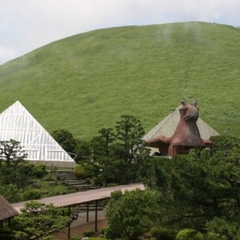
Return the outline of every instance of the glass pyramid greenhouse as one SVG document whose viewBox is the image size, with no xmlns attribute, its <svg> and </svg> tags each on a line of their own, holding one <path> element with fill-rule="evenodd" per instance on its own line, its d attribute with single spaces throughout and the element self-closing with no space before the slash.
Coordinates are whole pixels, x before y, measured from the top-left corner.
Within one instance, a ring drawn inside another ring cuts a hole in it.
<svg viewBox="0 0 240 240">
<path fill-rule="evenodd" d="M 0 114 L 0 141 L 8 141 L 12 139 L 20 142 L 20 144 L 23 148 L 27 154 L 27 160 L 34 161 L 41 161 L 42 163 L 59 162 L 66 162 L 71 163 L 75 163 L 74 161 L 68 154 L 55 140 L 38 122 L 25 108 L 18 100 L 13 105 Z M 50 165 L 49 163 L 45 165 Z"/>
</svg>

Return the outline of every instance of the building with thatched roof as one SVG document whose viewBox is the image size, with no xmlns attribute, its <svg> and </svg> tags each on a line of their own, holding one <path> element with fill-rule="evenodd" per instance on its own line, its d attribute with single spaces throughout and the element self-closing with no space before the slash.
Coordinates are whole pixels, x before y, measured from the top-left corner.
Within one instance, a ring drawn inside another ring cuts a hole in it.
<svg viewBox="0 0 240 240">
<path fill-rule="evenodd" d="M 17 215 L 18 215 L 18 211 L 1 195 L 0 196 L 0 221 L 7 219 L 8 219 Z"/>
<path fill-rule="evenodd" d="M 179 109 L 182 108 L 182 105 L 176 108 L 176 109 L 160 122 L 146 134 L 142 139 L 146 140 L 162 135 L 168 138 L 173 136 L 173 135 L 180 120 L 180 114 Z M 220 134 L 212 128 L 205 122 L 199 117 L 196 123 L 197 125 L 202 139 L 208 139 L 212 136 L 217 136 Z M 151 148 L 151 154 L 157 151 L 159 150 L 155 148 Z"/>
</svg>

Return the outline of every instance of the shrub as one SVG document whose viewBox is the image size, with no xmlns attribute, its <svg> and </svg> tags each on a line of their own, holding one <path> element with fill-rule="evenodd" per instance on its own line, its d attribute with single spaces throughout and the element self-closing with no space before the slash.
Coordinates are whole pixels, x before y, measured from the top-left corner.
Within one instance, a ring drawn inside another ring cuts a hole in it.
<svg viewBox="0 0 240 240">
<path fill-rule="evenodd" d="M 74 235 L 72 236 L 71 236 L 69 240 L 81 240 L 82 238 L 82 236 L 80 235 Z"/>
<path fill-rule="evenodd" d="M 35 165 L 33 169 L 33 173 L 34 177 L 38 178 L 42 178 L 46 173 L 46 166 L 42 164 L 38 165 Z"/>
<path fill-rule="evenodd" d="M 106 231 L 107 227 L 102 227 L 101 229 L 100 227 L 99 233 L 102 235 L 106 234 L 105 233 L 105 229 Z"/>
<path fill-rule="evenodd" d="M 35 167 L 35 165 L 30 163 L 24 163 L 26 164 L 22 164 L 18 166 L 18 171 L 19 171 L 23 174 L 27 176 L 32 176 L 34 167 Z"/>
<path fill-rule="evenodd" d="M 104 238 L 98 237 L 90 237 L 89 240 L 106 240 Z"/>
<path fill-rule="evenodd" d="M 80 179 L 86 179 L 88 177 L 88 173 L 87 172 L 82 165 L 77 165 L 74 170 L 76 177 Z"/>
<path fill-rule="evenodd" d="M 0 234 L 0 239 L 9 240 L 15 239 L 14 238 L 14 233 L 12 229 L 6 226 L 5 225 L 2 229 L 1 227 Z"/>
<path fill-rule="evenodd" d="M 18 188 L 15 184 L 3 185 L 0 184 L 0 191 L 1 195 L 3 195 L 5 199 L 6 199 L 11 203 L 19 202 L 23 200 L 22 197 L 22 190 Z M 0 239 L 2 239 L 1 237 Z"/>
<path fill-rule="evenodd" d="M 203 235 L 199 232 L 193 229 L 186 229 L 179 231 L 179 232 L 176 237 L 176 240 L 204 240 L 204 239 Z"/>
<path fill-rule="evenodd" d="M 89 177 L 88 176 L 85 180 L 86 185 L 87 184 L 91 184 L 92 179 Z"/>
<path fill-rule="evenodd" d="M 100 185 L 101 187 L 102 183 L 102 180 L 97 177 L 93 177 L 90 183 L 91 183 L 91 185 L 95 186 L 99 186 Z"/>
<path fill-rule="evenodd" d="M 39 191 L 35 190 L 29 190 L 25 192 L 24 191 L 23 197 L 25 201 L 29 200 L 40 199 L 41 197 L 41 193 Z"/>
<path fill-rule="evenodd" d="M 159 226 L 154 226 L 156 227 L 152 227 L 150 231 L 151 236 L 155 238 L 157 240 L 173 240 L 176 238 L 173 235 L 172 231 L 167 228 L 166 228 Z"/>
<path fill-rule="evenodd" d="M 95 235 L 95 231 L 93 230 L 87 230 L 83 232 L 82 235 L 84 237 L 91 237 Z"/>
<path fill-rule="evenodd" d="M 120 185 L 116 183 L 109 183 L 108 182 L 107 187 L 114 187 Z"/>
<path fill-rule="evenodd" d="M 116 236 L 118 235 L 111 229 L 112 228 L 106 227 L 104 231 L 104 235 L 105 239 L 115 239 L 119 237 L 120 236 Z"/>
</svg>

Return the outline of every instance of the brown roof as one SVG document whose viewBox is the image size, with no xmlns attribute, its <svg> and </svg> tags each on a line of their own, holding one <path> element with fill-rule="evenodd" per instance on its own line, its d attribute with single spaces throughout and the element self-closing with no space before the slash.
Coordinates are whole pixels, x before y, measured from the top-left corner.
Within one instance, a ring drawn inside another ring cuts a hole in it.
<svg viewBox="0 0 240 240">
<path fill-rule="evenodd" d="M 144 141 L 149 139 L 160 135 L 164 135 L 166 137 L 172 137 L 180 120 L 180 114 L 179 109 L 183 106 L 181 105 L 176 108 L 176 109 L 160 122 L 143 137 Z M 208 139 L 212 136 L 218 136 L 219 134 L 205 122 L 199 117 L 196 123 L 198 127 L 202 139 Z"/>
<path fill-rule="evenodd" d="M 83 192 L 79 192 L 70 194 L 62 195 L 35 200 L 36 201 L 47 204 L 54 204 L 54 206 L 62 207 L 73 206 L 83 203 L 85 203 L 97 200 L 105 199 L 110 197 L 111 193 L 112 192 L 116 190 L 120 190 L 123 192 L 127 190 L 129 191 L 133 190 L 137 188 L 144 190 L 145 188 L 143 184 L 141 183 L 136 183 L 138 184 L 123 185 L 112 187 L 103 188 L 99 189 L 91 190 Z M 26 202 L 18 202 L 20 203 L 15 203 L 11 205 L 20 213 L 21 208 L 23 208 Z"/>
<path fill-rule="evenodd" d="M 0 196 L 0 220 L 2 220 L 10 218 L 16 215 L 18 215 L 18 213 L 12 205 L 1 195 Z"/>
<path fill-rule="evenodd" d="M 168 138 L 173 136 L 173 135 L 180 120 L 180 116 L 179 109 L 183 106 L 181 105 L 176 108 L 176 109 L 160 122 L 146 134 L 143 138 L 143 140 L 147 140 L 153 138 L 157 136 L 162 135 Z M 208 139 L 212 136 L 217 136 L 220 134 L 216 131 L 205 122 L 199 117 L 196 123 L 197 125 L 202 139 Z M 151 153 L 152 155 L 155 151 L 156 153 L 156 148 L 150 148 L 151 149 Z"/>
</svg>

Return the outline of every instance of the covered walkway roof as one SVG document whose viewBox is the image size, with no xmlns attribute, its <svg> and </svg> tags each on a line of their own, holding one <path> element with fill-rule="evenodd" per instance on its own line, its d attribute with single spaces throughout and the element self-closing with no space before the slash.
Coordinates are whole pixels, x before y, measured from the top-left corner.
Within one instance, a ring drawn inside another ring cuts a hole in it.
<svg viewBox="0 0 240 240">
<path fill-rule="evenodd" d="M 16 211 L 14 207 L 1 195 L 0 196 L 0 221 L 6 219 L 10 218 L 16 215 L 18 215 L 18 211 Z"/>
<path fill-rule="evenodd" d="M 137 188 L 142 190 L 146 189 L 142 183 L 136 183 L 138 184 L 123 185 L 98 189 L 81 192 L 74 193 L 70 194 L 62 195 L 35 200 L 36 201 L 47 204 L 54 204 L 54 206 L 59 207 L 66 207 L 75 206 L 80 204 L 99 200 L 109 198 L 112 192 L 118 190 L 124 191 L 128 190 L 129 191 L 137 189 Z M 20 209 L 23 208 L 26 202 L 18 202 L 20 203 L 15 203 L 11 205 L 20 213 Z"/>
</svg>

